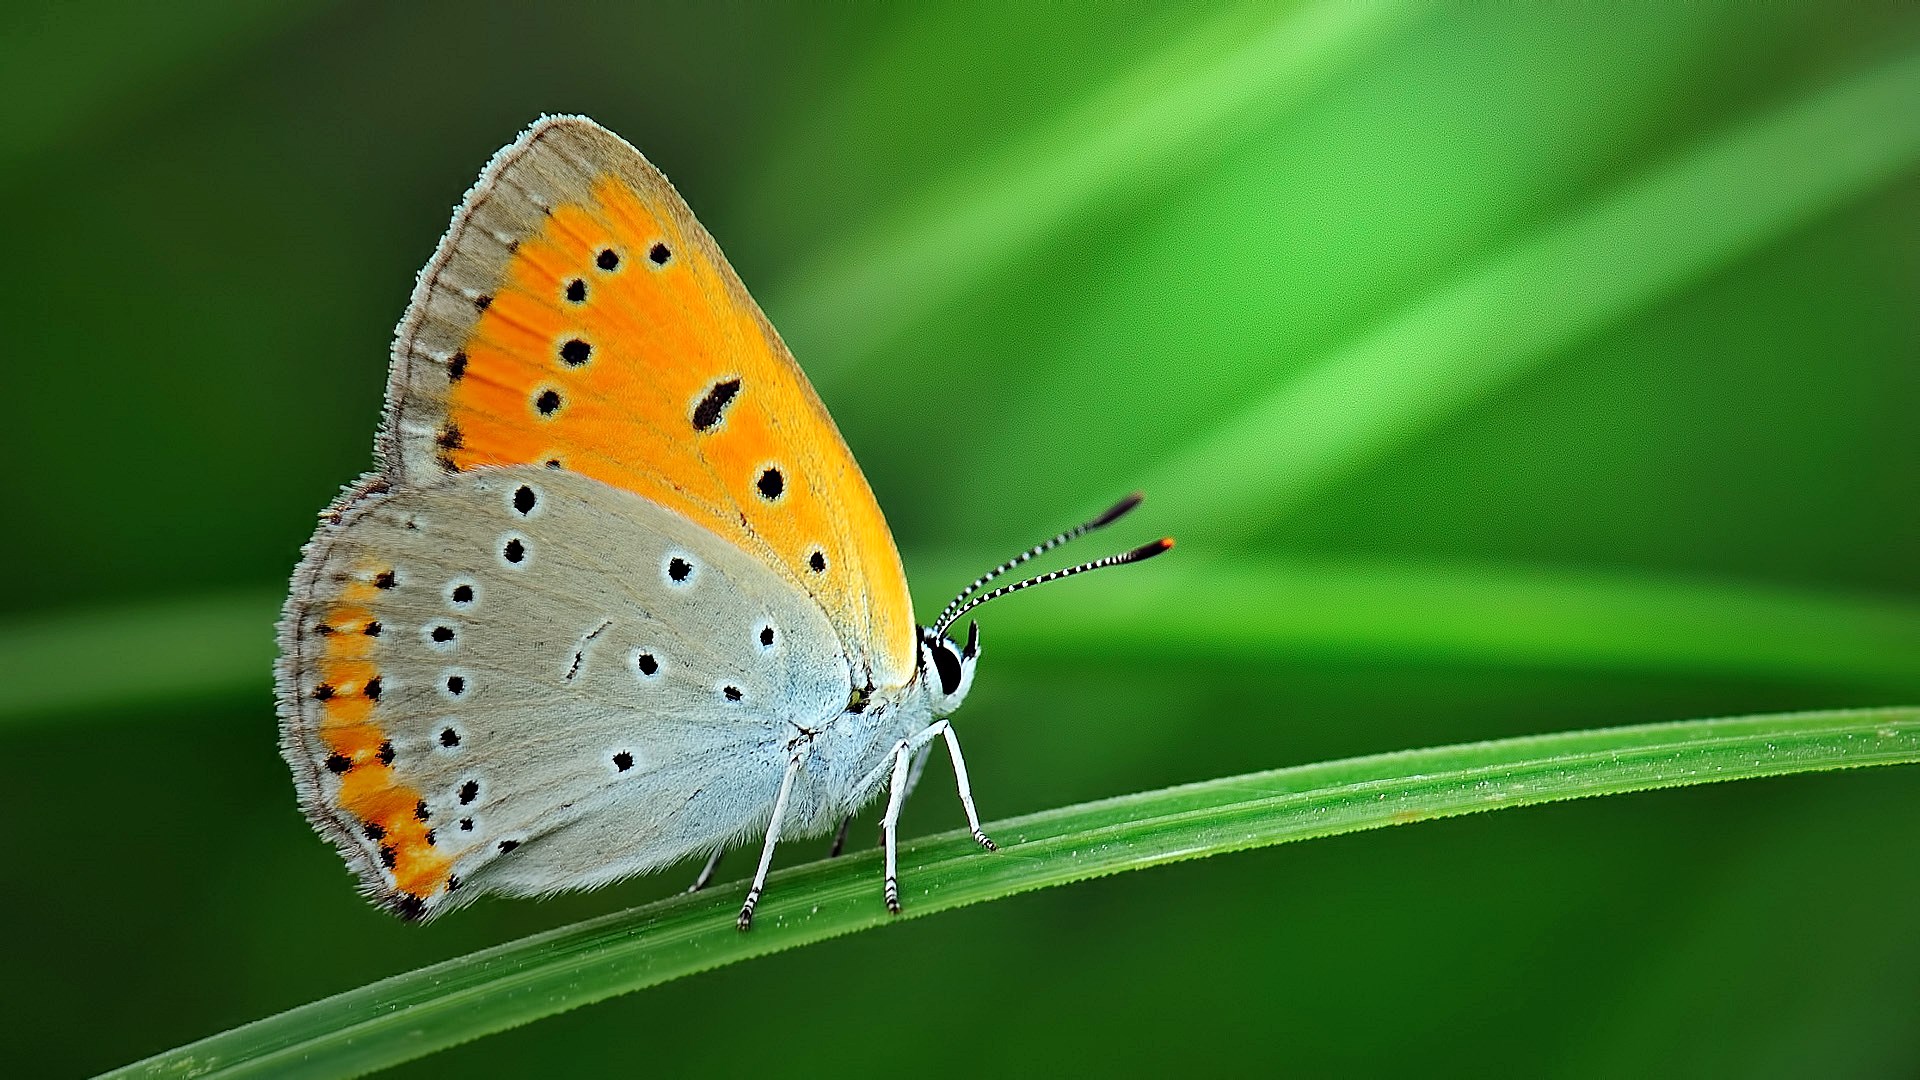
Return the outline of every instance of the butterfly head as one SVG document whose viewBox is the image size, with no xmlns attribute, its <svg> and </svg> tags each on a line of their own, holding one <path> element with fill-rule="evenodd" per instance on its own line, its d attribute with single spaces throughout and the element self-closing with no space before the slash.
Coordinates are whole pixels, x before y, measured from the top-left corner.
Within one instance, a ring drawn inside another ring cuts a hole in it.
<svg viewBox="0 0 1920 1080">
<path fill-rule="evenodd" d="M 946 633 L 960 617 L 982 604 L 1014 592 L 1092 570 L 1141 561 L 1172 549 L 1173 541 L 1167 537 L 1121 553 L 1032 577 L 981 593 L 983 588 L 1010 570 L 1043 553 L 1117 520 L 1138 505 L 1142 497 L 1136 492 L 1092 520 L 1068 530 L 1020 554 L 978 578 L 949 603 L 931 628 L 922 627 L 919 632 L 921 678 L 926 679 L 935 717 L 946 717 L 958 709 L 970 689 L 979 652 L 979 630 L 977 622 L 970 622 L 966 645 L 962 647 Z"/>
<path fill-rule="evenodd" d="M 920 665 L 922 678 L 926 679 L 935 717 L 946 717 L 957 711 L 963 702 L 971 686 L 979 653 L 979 628 L 977 622 L 970 622 L 966 645 L 962 647 L 945 634 L 924 627 L 920 628 Z"/>
</svg>

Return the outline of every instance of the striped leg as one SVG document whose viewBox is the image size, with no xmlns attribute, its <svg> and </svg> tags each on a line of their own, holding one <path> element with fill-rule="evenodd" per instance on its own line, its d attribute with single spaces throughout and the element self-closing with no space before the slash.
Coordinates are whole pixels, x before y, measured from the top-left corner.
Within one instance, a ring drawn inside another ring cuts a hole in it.
<svg viewBox="0 0 1920 1080">
<path fill-rule="evenodd" d="M 898 914 L 900 910 L 897 876 L 897 855 L 896 851 L 897 823 L 903 805 L 910 757 L 912 752 L 910 743 L 904 740 L 897 744 L 893 753 L 893 767 L 888 806 L 882 822 L 882 841 L 885 867 L 884 900 L 890 912 Z"/>
<path fill-rule="evenodd" d="M 884 893 L 888 909 L 897 915 L 900 910 L 897 880 L 897 824 L 907 791 L 918 776 L 918 766 L 924 764 L 926 747 L 936 738 L 944 738 L 952 761 L 959 794 L 973 838 L 989 851 L 998 851 L 997 846 L 983 831 L 972 796 L 969 778 L 957 737 L 946 720 L 939 720 L 909 738 L 896 744 L 892 752 L 892 776 L 887 810 L 882 822 L 882 842 L 885 852 L 885 872 Z"/>
<path fill-rule="evenodd" d="M 797 756 L 789 761 L 772 813 L 756 875 L 737 920 L 740 931 L 750 930 L 755 908 L 762 893 L 785 814 L 794 781 L 801 764 L 801 759 Z"/>
<path fill-rule="evenodd" d="M 946 742 L 955 775 L 959 796 L 963 806 L 973 838 L 988 851 L 997 851 L 997 845 L 983 832 L 972 796 L 969 778 L 956 734 L 943 720 L 940 725 L 943 729 L 941 733 Z"/>
</svg>

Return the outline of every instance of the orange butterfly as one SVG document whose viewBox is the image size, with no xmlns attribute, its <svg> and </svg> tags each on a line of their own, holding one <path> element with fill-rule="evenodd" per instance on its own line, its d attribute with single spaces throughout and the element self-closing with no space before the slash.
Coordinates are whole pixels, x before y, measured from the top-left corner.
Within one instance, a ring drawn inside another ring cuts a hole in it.
<svg viewBox="0 0 1920 1080">
<path fill-rule="evenodd" d="M 376 469 L 348 488 L 326 513 L 295 574 L 281 623 L 276 682 L 283 746 L 309 820 L 340 849 L 369 895 L 406 918 L 427 918 L 488 891 L 529 896 L 594 886 L 702 853 L 710 856 L 698 888 L 726 848 L 762 837 L 762 857 L 738 921 L 749 926 L 779 837 L 827 833 L 884 790 L 885 902 L 898 911 L 894 830 L 902 802 L 935 739 L 948 745 L 972 834 L 986 848 L 950 716 L 967 694 L 980 648 L 977 623 L 962 647 L 946 630 L 973 606 L 1022 587 L 1167 551 L 1171 540 L 980 593 L 1000 573 L 1131 510 L 1138 496 L 1006 563 L 965 590 L 930 628 L 916 628 L 900 559 L 878 504 L 824 407 L 713 241 L 667 182 L 633 147 L 584 117 L 551 117 L 538 122 L 488 164 L 420 278 L 395 342 Z"/>
</svg>

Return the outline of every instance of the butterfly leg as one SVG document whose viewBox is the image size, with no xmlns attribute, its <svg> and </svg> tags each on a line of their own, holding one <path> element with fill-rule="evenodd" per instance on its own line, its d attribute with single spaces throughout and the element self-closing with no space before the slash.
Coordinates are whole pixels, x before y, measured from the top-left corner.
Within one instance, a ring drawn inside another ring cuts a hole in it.
<svg viewBox="0 0 1920 1080">
<path fill-rule="evenodd" d="M 907 779 L 904 798 L 908 798 L 916 787 L 930 755 L 930 749 L 922 746 L 913 758 Z M 843 852 L 846 838 L 851 824 L 856 815 L 849 814 L 841 823 L 828 854 L 829 858 L 837 857 Z M 891 759 L 882 762 L 881 769 L 872 774 L 859 786 L 862 790 L 879 779 L 880 772 L 891 768 Z"/>
<path fill-rule="evenodd" d="M 697 892 L 705 888 L 711 882 L 724 853 L 724 849 L 716 851 L 711 855 L 693 883 L 688 888 L 685 892 L 692 893 Z"/>
<path fill-rule="evenodd" d="M 906 797 L 910 798 L 912 793 L 916 789 L 933 750 L 930 745 L 921 745 L 917 751 L 913 759 L 907 780 Z"/>
<path fill-rule="evenodd" d="M 900 911 L 897 875 L 897 823 L 903 805 L 912 747 L 909 741 L 903 740 L 896 745 L 892 754 L 893 766 L 888 804 L 882 823 L 882 844 L 884 851 L 885 876 L 884 881 L 884 898 L 890 912 L 897 915 Z"/>
<path fill-rule="evenodd" d="M 756 875 L 737 920 L 738 929 L 745 931 L 750 929 L 755 908 L 762 893 L 785 814 L 794 781 L 801 764 L 801 758 L 797 756 L 791 759 L 786 769 L 773 809 Z"/>
<path fill-rule="evenodd" d="M 960 797 L 973 838 L 989 851 L 997 851 L 997 846 L 982 829 L 972 795 L 969 779 L 957 737 L 946 720 L 940 720 L 895 745 L 892 755 L 892 778 L 887 809 L 882 825 L 882 840 L 885 853 L 885 897 L 889 910 L 896 914 L 900 911 L 897 881 L 897 824 L 907 791 L 912 787 L 926 758 L 926 750 L 934 738 L 944 738 L 953 765 Z"/>
<path fill-rule="evenodd" d="M 959 797 L 962 803 L 972 835 L 976 842 L 990 851 L 997 851 L 997 845 L 983 832 L 972 795 L 969 778 L 956 734 L 944 720 L 935 725 L 940 728 L 948 749 L 957 784 Z"/>
</svg>

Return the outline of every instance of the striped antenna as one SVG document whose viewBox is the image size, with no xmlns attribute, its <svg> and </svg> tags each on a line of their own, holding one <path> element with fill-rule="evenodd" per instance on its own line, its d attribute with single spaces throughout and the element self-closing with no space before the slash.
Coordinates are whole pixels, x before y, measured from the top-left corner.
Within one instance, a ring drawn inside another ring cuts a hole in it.
<svg viewBox="0 0 1920 1080">
<path fill-rule="evenodd" d="M 935 625 L 943 629 L 952 622 L 964 601 L 985 586 L 1002 575 L 1037 556 L 1114 522 L 1136 507 L 1142 501 L 1143 493 L 1136 492 L 1129 495 L 1094 519 L 1063 532 L 1001 564 L 977 579 L 959 593 L 942 611 Z"/>
<path fill-rule="evenodd" d="M 974 598 L 943 618 L 934 629 L 935 635 L 944 635 L 948 627 L 958 618 L 984 603 L 1026 588 L 1097 569 L 1142 561 L 1171 549 L 1174 545 L 1172 538 L 1162 538 L 1135 549 L 1030 578 L 991 590 Z"/>
</svg>

